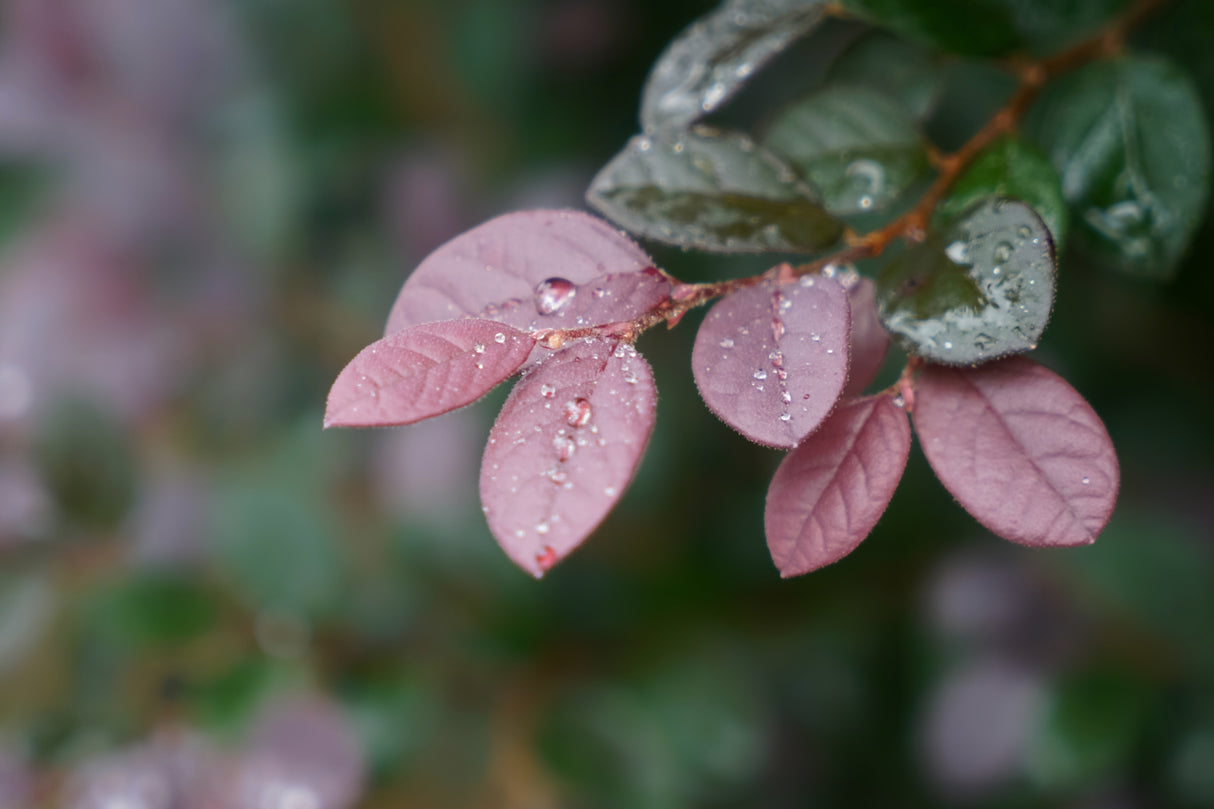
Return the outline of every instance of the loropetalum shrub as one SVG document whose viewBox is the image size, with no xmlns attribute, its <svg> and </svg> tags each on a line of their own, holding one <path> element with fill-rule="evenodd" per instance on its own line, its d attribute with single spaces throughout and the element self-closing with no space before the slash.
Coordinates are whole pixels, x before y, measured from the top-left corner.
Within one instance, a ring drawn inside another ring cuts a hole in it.
<svg viewBox="0 0 1214 809">
<path fill-rule="evenodd" d="M 533 210 L 504 215 L 460 235 L 431 254 L 406 281 L 391 311 L 385 337 L 360 352 L 338 376 L 329 397 L 325 426 L 405 425 L 469 404 L 506 379 L 522 374 L 491 430 L 481 468 L 480 493 L 489 528 L 512 560 L 538 578 L 582 543 L 618 502 L 638 468 L 655 423 L 656 388 L 650 367 L 633 347 L 638 335 L 658 323 L 674 327 L 689 309 L 719 298 L 699 328 L 690 359 L 703 402 L 720 419 L 753 442 L 788 451 L 771 482 L 764 515 L 768 547 L 782 576 L 803 574 L 848 555 L 879 521 L 904 473 L 913 429 L 934 472 L 961 505 L 993 533 L 1028 546 L 1072 546 L 1093 542 L 1111 516 L 1119 487 L 1118 460 L 1101 418 L 1064 379 L 1023 355 L 1035 348 L 1051 316 L 1061 244 L 1113 270 L 1164 280 L 1174 272 L 1203 213 L 1210 162 L 1207 130 L 1194 84 L 1169 61 L 1129 50 L 1127 36 L 1163 2 L 1099 0 L 1062 11 L 1046 0 L 994 0 L 982 21 L 967 0 L 925 3 L 914 0 L 729 0 L 677 36 L 658 59 L 641 96 L 642 129 L 593 180 L 588 202 L 609 220 L 570 210 Z M 847 18 L 851 38 L 818 86 L 747 133 L 706 123 L 786 46 L 821 29 L 832 18 Z M 983 63 L 1004 71 L 1015 83 L 1009 98 L 956 151 L 945 152 L 927 140 L 944 69 Z M 807 253 L 807 264 L 780 262 L 761 275 L 712 283 L 683 283 L 659 268 L 627 234 L 685 248 L 730 253 Z M 906 365 L 894 385 L 867 395 L 893 339 L 907 352 Z M 868 279 L 854 263 L 893 256 Z"/>
</svg>

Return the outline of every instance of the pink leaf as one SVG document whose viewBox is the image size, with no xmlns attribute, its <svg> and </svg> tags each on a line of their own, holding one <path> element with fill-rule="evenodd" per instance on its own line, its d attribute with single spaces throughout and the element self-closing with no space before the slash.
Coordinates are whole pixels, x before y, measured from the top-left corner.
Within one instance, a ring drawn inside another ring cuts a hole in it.
<svg viewBox="0 0 1214 809">
<path fill-rule="evenodd" d="M 822 422 L 833 408 L 846 382 L 848 366 L 849 307 L 846 291 L 831 278 L 807 275 L 792 283 L 778 285 L 767 283 L 736 292 L 721 300 L 706 316 L 697 334 L 692 355 L 693 372 L 701 396 L 712 412 L 748 439 L 773 447 L 795 447 Z"/>
<path fill-rule="evenodd" d="M 871 531 L 887 507 L 903 474 L 910 448 L 910 426 L 905 411 L 894 403 L 893 397 L 884 394 L 851 401 L 841 407 L 807 440 L 787 455 L 775 473 L 768 492 L 765 513 L 765 529 L 770 553 L 783 578 L 800 575 L 835 562 L 850 553 Z"/>
<path fill-rule="evenodd" d="M 511 392 L 491 432 L 482 463 L 480 487 L 482 503 L 490 529 L 510 559 L 537 578 L 579 546 L 612 509 L 631 480 L 646 447 L 655 422 L 656 390 L 649 366 L 629 345 L 597 340 L 575 342 L 532 369 Z"/>
<path fill-rule="evenodd" d="M 1026 358 L 1014 357 L 972 369 L 927 366 L 916 380 L 915 426 L 925 453 L 938 478 L 968 512 L 992 532 L 1018 543 L 1039 546 L 1068 546 L 1092 543 L 1111 516 L 1119 486 L 1119 469 L 1114 449 L 1105 427 L 1087 402 L 1059 376 Z"/>
<path fill-rule="evenodd" d="M 406 281 L 392 309 L 386 329 L 387 335 L 417 324 L 466 316 L 489 318 L 526 330 L 596 326 L 631 320 L 661 304 L 670 295 L 670 280 L 652 267 L 652 260 L 622 232 L 594 216 L 570 210 L 532 210 L 503 215 L 460 235 L 431 253 Z"/>
<path fill-rule="evenodd" d="M 873 382 L 881 368 L 890 345 L 890 337 L 880 322 L 875 304 L 875 286 L 871 280 L 859 279 L 848 291 L 851 313 L 850 352 L 850 375 L 844 391 L 844 396 L 859 396 Z"/>
<path fill-rule="evenodd" d="M 365 348 L 341 371 L 329 394 L 324 426 L 379 426 L 408 424 L 470 404 L 516 372 L 527 359 L 536 342 L 531 336 L 492 320 L 469 319 L 423 324 L 389 336 Z"/>
</svg>

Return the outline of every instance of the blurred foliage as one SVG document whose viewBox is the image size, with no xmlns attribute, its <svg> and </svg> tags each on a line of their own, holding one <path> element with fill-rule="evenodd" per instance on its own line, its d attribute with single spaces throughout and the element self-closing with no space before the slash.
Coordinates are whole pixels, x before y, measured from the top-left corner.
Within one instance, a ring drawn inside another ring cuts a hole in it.
<svg viewBox="0 0 1214 809">
<path fill-rule="evenodd" d="M 0 60 L 0 807 L 773 807 L 807 806 L 1194 807 L 1214 805 L 1214 603 L 1214 423 L 1210 418 L 1214 227 L 1207 212 L 1167 286 L 1100 271 L 1100 252 L 1062 255 L 1056 311 L 1038 355 L 1067 376 L 1105 419 L 1121 456 L 1124 492 L 1109 531 L 1091 548 L 1038 553 L 998 542 L 969 521 L 916 458 L 876 533 L 846 561 L 799 580 L 779 581 L 762 540 L 762 496 L 779 456 L 736 437 L 701 406 L 686 366 L 698 313 L 676 331 L 642 338 L 663 395 L 654 443 L 631 492 L 586 548 L 539 583 L 517 572 L 493 544 L 475 502 L 476 465 L 494 402 L 404 430 L 322 435 L 319 415 L 328 385 L 345 362 L 380 332 L 392 297 L 410 268 L 440 242 L 494 214 L 526 206 L 578 206 L 593 174 L 633 132 L 645 71 L 668 40 L 709 4 L 597 0 L 244 0 L 132 0 L 122 3 L 5 0 Z M 827 26 L 772 65 L 772 79 L 807 62 L 864 86 L 883 76 L 943 148 L 963 141 L 1002 100 L 1007 74 L 917 50 L 940 41 L 983 54 L 1072 34 L 1028 3 L 990 0 L 991 23 L 977 22 L 971 3 L 887 18 L 915 44 L 896 44 L 856 24 Z M 1178 0 L 1142 27 L 1133 40 L 1189 70 L 1211 121 L 1214 19 L 1205 0 Z M 654 248 L 660 264 L 689 281 L 754 273 L 765 264 Z M 1002 142 L 974 169 L 1033 186 L 1038 154 Z M 1067 25 L 1087 26 L 1119 2 L 1075 1 Z M 908 4 L 855 0 L 874 20 Z M 809 52 L 847 56 L 831 67 Z"/>
</svg>

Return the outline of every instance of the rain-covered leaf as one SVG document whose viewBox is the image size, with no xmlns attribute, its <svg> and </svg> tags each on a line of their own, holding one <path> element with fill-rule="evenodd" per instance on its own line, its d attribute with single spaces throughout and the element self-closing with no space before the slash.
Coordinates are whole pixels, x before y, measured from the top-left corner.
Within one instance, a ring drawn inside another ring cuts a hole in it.
<svg viewBox="0 0 1214 809">
<path fill-rule="evenodd" d="M 890 335 L 881 324 L 875 304 L 875 285 L 871 280 L 861 278 L 848 288 L 851 317 L 850 342 L 850 367 L 848 380 L 842 395 L 849 396 L 859 396 L 876 377 L 883 364 L 890 345 Z"/>
<path fill-rule="evenodd" d="M 769 127 L 763 140 L 764 145 L 799 169 L 821 195 L 825 206 L 832 213 L 844 215 L 883 209 L 896 199 L 928 169 L 928 163 L 924 144 L 909 113 L 895 101 L 879 91 L 859 85 L 832 85 L 783 109 Z"/>
<path fill-rule="evenodd" d="M 324 426 L 379 426 L 408 424 L 470 404 L 516 372 L 527 359 L 535 345 L 534 338 L 501 323 L 483 319 L 463 319 L 424 324 L 391 334 L 365 348 L 341 371 L 329 394 Z"/>
<path fill-rule="evenodd" d="M 766 498 L 765 527 L 767 542 L 772 558 L 783 577 L 800 575 L 832 563 L 849 554 L 869 534 L 886 509 L 903 474 L 910 449 L 911 431 L 906 413 L 890 395 L 884 394 L 851 401 L 839 408 L 822 427 L 786 456 L 774 475 Z"/>
<path fill-rule="evenodd" d="M 907 39 L 947 52 L 980 56 L 990 56 L 1010 52 L 1022 44 L 1013 25 L 1013 17 L 1003 0 L 984 0 L 980 3 L 970 0 L 855 0 L 841 0 L 841 5 L 848 10 Z"/>
<path fill-rule="evenodd" d="M 629 484 L 646 448 L 655 421 L 656 391 L 649 366 L 630 345 L 602 340 L 585 340 L 566 347 L 531 369 L 513 389 L 493 426 L 481 465 L 480 496 L 490 529 L 508 556 L 520 567 L 538 577 L 579 546 L 607 515 Z"/>
<path fill-rule="evenodd" d="M 812 30 L 822 19 L 826 4 L 823 0 L 726 0 L 718 8 L 697 20 L 670 43 L 657 60 L 643 90 L 640 120 L 645 131 L 652 133 L 662 129 L 682 129 L 719 107 L 736 93 L 751 76 L 792 42 Z"/>
<path fill-rule="evenodd" d="M 870 33 L 849 47 L 832 65 L 826 78 L 829 84 L 861 85 L 878 90 L 898 102 L 914 119 L 921 120 L 929 114 L 941 89 L 941 58 L 925 48 L 878 30 Z"/>
<path fill-rule="evenodd" d="M 822 208 L 814 191 L 798 179 L 789 166 L 744 135 L 699 128 L 692 132 L 636 137 L 596 175 L 586 196 L 592 206 L 634 234 L 670 244 L 718 252 L 816 252 L 835 244 L 843 227 Z"/>
<path fill-rule="evenodd" d="M 969 513 L 995 534 L 1021 544 L 1040 546 L 1082 545 L 1094 542 L 1111 515 L 1119 487 L 1119 467 L 1112 443 L 1102 422 L 1085 400 L 1059 376 L 1026 358 L 1015 357 L 969 370 L 928 365 L 917 378 L 914 423 L 922 448 L 938 478 Z"/>
<path fill-rule="evenodd" d="M 467 317 L 489 318 L 524 330 L 595 326 L 630 320 L 657 306 L 669 296 L 669 280 L 652 266 L 652 261 L 629 237 L 597 217 L 571 210 L 532 210 L 503 215 L 459 235 L 430 254 L 406 281 L 392 309 L 385 333 L 390 334 L 424 323 Z"/>
<path fill-rule="evenodd" d="M 1033 112 L 1033 129 L 1062 178 L 1062 191 L 1071 209 L 1073 226 L 1082 247 L 1098 263 L 1135 275 L 1166 279 L 1173 274 L 1202 218 L 1207 199 L 1210 170 L 1210 137 L 1197 89 L 1182 70 L 1165 61 L 1133 57 L 1093 64 L 1055 83 Z"/>
<path fill-rule="evenodd" d="M 947 198 L 937 208 L 937 214 L 945 221 L 963 214 L 967 209 L 989 197 L 1016 198 L 1032 207 L 1045 223 L 1056 245 L 1064 245 L 1067 222 L 1067 206 L 1062 194 L 1060 177 L 1046 155 L 1033 145 L 1018 136 L 1013 135 L 1001 138 L 982 151 L 954 184 Z"/>
<path fill-rule="evenodd" d="M 841 284 L 830 278 L 806 274 L 795 282 L 784 284 L 765 283 L 730 294 L 714 306 L 699 327 L 692 353 L 693 373 L 702 398 L 713 413 L 748 439 L 768 446 L 792 448 L 819 426 L 833 408 L 847 380 L 850 320 L 848 298 Z"/>
<path fill-rule="evenodd" d="M 957 221 L 895 257 L 881 272 L 877 281 L 877 302 L 881 319 L 887 329 L 899 337 L 908 351 L 938 363 L 969 365 L 1034 348 L 1049 319 L 1053 302 L 1055 271 L 1054 249 L 1047 227 L 1032 209 L 1017 201 L 989 199 L 972 208 Z"/>
</svg>

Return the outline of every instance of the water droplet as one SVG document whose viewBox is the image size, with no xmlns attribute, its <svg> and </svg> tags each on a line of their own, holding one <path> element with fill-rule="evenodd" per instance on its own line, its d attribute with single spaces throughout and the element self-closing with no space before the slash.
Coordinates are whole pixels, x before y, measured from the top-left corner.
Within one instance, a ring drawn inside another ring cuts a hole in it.
<svg viewBox="0 0 1214 809">
<path fill-rule="evenodd" d="M 552 468 L 544 475 L 554 483 L 559 485 L 565 482 L 567 478 L 566 472 L 558 468 Z"/>
<path fill-rule="evenodd" d="M 953 343 L 950 341 L 944 341 L 943 345 L 944 349 L 949 350 L 953 349 Z"/>
<path fill-rule="evenodd" d="M 1086 485 L 1084 486 L 1090 485 L 1090 478 L 1085 476 L 1086 477 L 1083 477 L 1081 481 L 1082 485 Z"/>
<path fill-rule="evenodd" d="M 537 523 L 534 527 L 535 532 L 541 535 L 545 535 L 549 533 L 550 527 L 549 522 L 545 521 L 542 521 Z"/>
<path fill-rule="evenodd" d="M 571 426 L 579 427 L 584 426 L 589 422 L 592 416 L 592 407 L 590 402 L 582 397 L 566 402 L 564 406 L 564 412 L 566 420 Z"/>
<path fill-rule="evenodd" d="M 702 110 L 706 112 L 710 111 L 716 107 L 724 98 L 726 93 L 726 88 L 723 83 L 718 82 L 714 84 L 705 92 L 701 105 Z"/>
<path fill-rule="evenodd" d="M 866 195 L 861 197 L 858 201 L 858 205 L 861 209 L 865 210 L 870 209 L 873 205 L 873 198 Z"/>
<path fill-rule="evenodd" d="M 904 396 L 901 394 L 897 394 L 893 399 L 893 403 L 896 407 L 901 408 L 905 408 L 906 402 Z"/>
<path fill-rule="evenodd" d="M 834 351 L 833 349 L 829 349 L 829 347 L 826 351 L 827 354 L 829 355 L 833 355 Z"/>
<path fill-rule="evenodd" d="M 746 62 L 736 66 L 735 73 L 738 78 L 746 78 L 753 72 L 754 68 L 753 63 Z"/>
<path fill-rule="evenodd" d="M 558 459 L 563 462 L 569 460 L 574 454 L 576 450 L 576 444 L 573 439 L 566 436 L 558 435 L 553 439 L 553 446 L 556 451 Z"/>
<path fill-rule="evenodd" d="M 814 342 L 820 342 L 821 338 L 820 334 L 815 333 L 811 333 L 811 340 Z"/>
<path fill-rule="evenodd" d="M 614 497 L 617 492 L 616 488 L 609 486 L 604 489 L 604 494 L 609 497 Z"/>
<path fill-rule="evenodd" d="M 554 566 L 558 560 L 555 550 L 550 546 L 544 545 L 536 555 L 536 564 L 541 570 L 546 572 Z M 546 533 L 546 531 L 542 532 L 539 531 L 539 526 L 537 526 L 537 533 Z"/>
<path fill-rule="evenodd" d="M 646 152 L 650 150 L 652 146 L 652 142 L 650 138 L 646 137 L 642 137 L 636 142 L 637 149 L 642 152 Z"/>
<path fill-rule="evenodd" d="M 577 287 L 569 280 L 558 277 L 552 277 L 540 282 L 534 289 L 534 301 L 537 312 L 541 315 L 551 315 L 563 307 L 576 295 Z"/>
<path fill-rule="evenodd" d="M 494 334 L 494 342 L 500 344 L 504 344 L 506 340 L 504 333 L 498 333 Z"/>
<path fill-rule="evenodd" d="M 481 343 L 475 343 L 474 346 L 474 350 L 476 354 L 482 354 L 486 351 L 486 346 Z"/>
<path fill-rule="evenodd" d="M 727 337 L 723 339 L 719 342 L 720 347 L 727 349 L 731 349 L 736 345 L 733 339 Z"/>
<path fill-rule="evenodd" d="M 596 299 L 600 299 L 604 297 L 608 294 L 608 290 L 601 287 L 596 287 L 593 291 L 593 295 Z"/>
<path fill-rule="evenodd" d="M 542 384 L 540 387 L 540 393 L 543 398 L 551 398 L 555 395 L 556 387 L 548 384 Z"/>
<path fill-rule="evenodd" d="M 781 421 L 785 422 L 789 422 L 791 419 L 791 414 L 787 412 L 782 412 L 779 417 Z"/>
<path fill-rule="evenodd" d="M 622 374 L 622 377 L 625 382 L 629 384 L 637 384 L 637 377 L 635 371 L 631 368 L 625 368 Z"/>
<path fill-rule="evenodd" d="M 966 243 L 961 241 L 957 241 L 948 245 L 945 250 L 947 257 L 956 264 L 968 264 L 968 251 Z"/>
<path fill-rule="evenodd" d="M 993 256 L 995 263 L 1003 263 L 1007 261 L 1011 258 L 1014 249 L 1013 245 L 1007 242 L 1001 242 L 996 245 Z"/>
<path fill-rule="evenodd" d="M 753 374 L 753 378 L 757 380 L 765 380 L 768 375 L 766 371 L 762 369 L 757 369 Z"/>
<path fill-rule="evenodd" d="M 678 141 L 674 143 L 672 148 L 675 153 L 681 153 L 685 150 L 685 146 L 683 142 Z"/>
<path fill-rule="evenodd" d="M 810 287 L 814 286 L 815 282 L 815 278 L 811 275 L 802 275 L 799 281 L 799 285 L 803 287 Z"/>
<path fill-rule="evenodd" d="M 1018 236 L 1022 239 L 1027 239 L 1031 236 L 1032 232 L 1030 228 L 1026 225 L 1021 225 L 1017 230 Z"/>
</svg>

